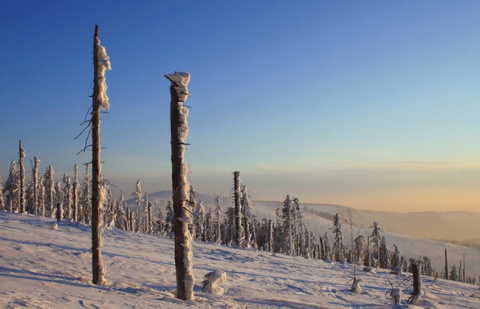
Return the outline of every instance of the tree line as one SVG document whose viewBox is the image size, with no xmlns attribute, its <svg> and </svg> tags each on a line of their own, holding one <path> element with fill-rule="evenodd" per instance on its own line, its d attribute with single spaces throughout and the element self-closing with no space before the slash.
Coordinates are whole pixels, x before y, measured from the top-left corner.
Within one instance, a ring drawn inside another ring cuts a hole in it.
<svg viewBox="0 0 480 309">
<path fill-rule="evenodd" d="M 396 273 L 411 272 L 413 263 L 419 263 L 422 275 L 433 276 L 475 284 L 476 278 L 465 275 L 465 265 L 460 262 L 460 266 L 453 265 L 440 273 L 434 269 L 428 256 L 413 258 L 408 258 L 401 254 L 397 245 L 393 244 L 393 250 L 389 249 L 386 238 L 382 236 L 379 223 L 373 221 L 370 235 L 351 237 L 351 244 L 347 245 L 344 240 L 345 224 L 353 224 L 348 220 L 343 220 L 340 214 L 320 213 L 332 221 L 331 229 L 322 235 L 315 235 L 303 221 L 302 207 L 298 198 L 287 195 L 281 208 L 277 209 L 275 219 L 263 218 L 259 220 L 254 214 L 250 194 L 246 185 L 241 184 L 240 172 L 234 172 L 232 195 L 233 205 L 223 210 L 221 196 L 216 197 L 214 207 L 205 207 L 193 186 L 189 186 L 186 209 L 192 214 L 192 219 L 188 226 L 191 236 L 194 241 L 215 243 L 221 245 L 255 249 L 274 253 L 280 253 L 307 258 L 360 265 L 366 270 L 377 267 L 388 269 Z M 13 212 L 25 212 L 36 215 L 91 224 L 92 213 L 91 198 L 91 178 L 88 163 L 80 177 L 77 163 L 73 168 L 73 177 L 64 174 L 59 182 L 54 180 L 54 169 L 50 164 L 40 177 L 40 160 L 35 156 L 32 169 L 27 178 L 22 162 L 25 157 L 25 152 L 20 141 L 18 164 L 14 159 L 10 165 L 10 172 L 3 186 L 0 176 L 0 210 L 7 210 Z M 101 183 L 106 194 L 103 205 L 102 215 L 105 228 L 115 228 L 131 232 L 151 234 L 169 238 L 174 238 L 174 217 L 172 201 L 167 201 L 166 205 L 151 201 L 148 193 L 142 192 L 141 180 L 139 178 L 131 195 L 135 203 L 128 204 L 123 190 L 115 199 L 108 182 Z"/>
</svg>

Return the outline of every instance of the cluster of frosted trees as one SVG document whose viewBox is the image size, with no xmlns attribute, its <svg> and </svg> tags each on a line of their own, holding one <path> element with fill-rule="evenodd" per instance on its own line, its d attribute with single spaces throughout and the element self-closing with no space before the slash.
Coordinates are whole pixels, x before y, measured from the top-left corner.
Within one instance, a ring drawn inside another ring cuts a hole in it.
<svg viewBox="0 0 480 309">
<path fill-rule="evenodd" d="M 344 244 L 344 228 L 340 214 L 328 215 L 332 222 L 332 228 L 322 236 L 316 237 L 303 221 L 299 199 L 288 195 L 276 213 L 276 222 L 265 218 L 259 221 L 253 214 L 247 186 L 241 184 L 240 173 L 235 171 L 234 176 L 233 197 L 234 205 L 223 211 L 221 205 L 221 199 L 217 196 L 215 207 L 206 209 L 193 187 L 189 189 L 188 207 L 193 219 L 189 227 L 193 240 L 246 248 L 253 248 L 274 253 L 281 253 L 308 258 L 330 261 L 353 263 L 369 268 L 378 267 L 398 273 L 411 272 L 413 263 L 419 263 L 422 275 L 437 276 L 428 257 L 408 259 L 401 255 L 397 246 L 393 244 L 394 250 L 389 250 L 385 237 L 381 236 L 381 230 L 378 222 L 373 222 L 370 236 L 357 235 L 349 246 Z M 40 160 L 35 156 L 31 172 L 26 176 L 22 160 L 26 155 L 20 143 L 19 152 L 19 160 L 11 162 L 9 175 L 3 183 L 0 177 L 0 209 L 15 212 L 25 212 L 47 217 L 91 223 L 92 210 L 91 201 L 91 178 L 87 164 L 80 180 L 78 167 L 75 163 L 72 177 L 64 174 L 59 182 L 54 180 L 54 170 L 52 166 L 47 166 L 41 175 Z M 131 194 L 135 203 L 127 205 L 123 191 L 118 199 L 114 199 L 107 182 L 103 184 L 106 194 L 103 210 L 103 221 L 106 226 L 134 232 L 159 235 L 165 237 L 173 238 L 174 215 L 172 202 L 168 201 L 164 209 L 158 205 L 150 202 L 148 193 L 142 193 L 140 178 Z M 462 268 L 453 265 L 443 277 L 453 280 L 475 283 L 475 278 L 466 277 Z"/>
</svg>

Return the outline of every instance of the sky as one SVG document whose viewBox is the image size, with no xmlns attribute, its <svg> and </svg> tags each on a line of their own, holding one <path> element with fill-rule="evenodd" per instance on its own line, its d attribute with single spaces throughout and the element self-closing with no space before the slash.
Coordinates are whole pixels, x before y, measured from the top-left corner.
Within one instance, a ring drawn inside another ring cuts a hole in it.
<svg viewBox="0 0 480 309">
<path fill-rule="evenodd" d="M 85 145 L 85 134 L 75 139 L 80 132 L 91 101 L 93 72 L 92 55 L 94 27 L 99 24 L 99 37 L 111 60 L 112 70 L 106 73 L 111 110 L 102 115 L 101 144 L 104 177 L 111 182 L 114 193 L 124 190 L 127 196 L 134 191 L 137 179 L 141 179 L 143 192 L 151 193 L 171 188 L 169 105 L 169 82 L 163 75 L 177 71 L 191 72 L 190 98 L 185 103 L 190 106 L 188 146 L 185 159 L 190 166 L 190 182 L 197 191 L 228 196 L 233 185 L 233 171 L 240 171 L 243 184 L 248 186 L 252 200 L 283 200 L 287 194 L 298 197 L 302 203 L 330 203 L 365 209 L 395 211 L 480 211 L 480 1 L 215 1 L 20 1 L 0 1 L 0 92 L 2 145 L 0 149 L 0 177 L 7 178 L 11 160 L 18 160 L 18 140 L 22 140 L 27 156 L 26 168 L 29 175 L 34 155 L 40 159 L 42 171 L 52 164 L 58 181 L 65 172 L 72 176 L 74 163 L 82 166 L 91 160 L 91 152 L 78 153 Z"/>
</svg>

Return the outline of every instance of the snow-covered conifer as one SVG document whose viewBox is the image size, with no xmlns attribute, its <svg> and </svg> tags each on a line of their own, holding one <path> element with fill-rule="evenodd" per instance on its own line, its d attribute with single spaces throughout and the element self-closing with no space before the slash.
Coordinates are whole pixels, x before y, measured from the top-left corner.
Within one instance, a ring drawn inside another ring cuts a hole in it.
<svg viewBox="0 0 480 309">
<path fill-rule="evenodd" d="M 400 263 L 401 263 L 400 258 L 400 253 L 398 248 L 397 245 L 394 244 L 394 251 L 392 255 L 391 256 L 391 268 L 394 269 L 395 267 L 399 267 L 401 266 Z"/>
<path fill-rule="evenodd" d="M 330 242 L 328 237 L 328 233 L 326 232 L 324 236 L 324 244 L 325 258 L 324 256 L 325 261 L 330 261 Z"/>
<path fill-rule="evenodd" d="M 303 229 L 305 232 L 305 242 L 304 251 L 304 255 L 306 259 L 310 259 L 311 257 L 311 236 L 312 236 L 310 231 L 308 229 L 305 224 L 303 224 L 304 228 Z"/>
<path fill-rule="evenodd" d="M 50 164 L 47 168 L 45 173 L 43 177 L 43 183 L 45 190 L 45 202 L 46 216 L 50 216 L 51 218 L 55 218 L 56 211 L 54 201 L 55 191 L 54 172 L 53 168 Z"/>
<path fill-rule="evenodd" d="M 194 240 L 197 240 L 206 241 L 205 236 L 205 211 L 203 203 L 199 201 L 196 206 L 194 220 L 193 228 L 194 232 L 193 235 L 195 236 Z"/>
<path fill-rule="evenodd" d="M 432 276 L 434 271 L 432 267 L 432 264 L 430 259 L 428 256 L 424 256 L 423 258 L 422 265 L 422 274 L 428 276 Z"/>
<path fill-rule="evenodd" d="M 143 220 L 141 220 L 141 214 L 143 213 L 142 209 L 142 205 L 144 201 L 141 186 L 141 181 L 142 180 L 138 179 L 136 184 L 136 188 L 135 191 L 131 193 L 136 202 L 135 215 L 136 226 L 134 229 L 135 232 L 139 232 L 142 224 Z"/>
<path fill-rule="evenodd" d="M 372 226 L 371 226 L 373 229 L 370 240 L 373 244 L 373 249 L 372 254 L 377 261 L 379 260 L 380 256 L 380 245 L 381 241 L 380 230 L 379 224 L 377 222 L 373 222 Z"/>
<path fill-rule="evenodd" d="M 39 179 L 38 184 L 38 215 L 45 217 L 46 215 L 45 196 L 45 188 L 43 183 L 44 182 Z"/>
<path fill-rule="evenodd" d="M 153 225 L 152 208 L 152 204 L 149 200 L 149 196 L 148 193 L 145 193 L 144 197 L 146 208 L 146 233 L 150 234 L 153 233 Z"/>
<path fill-rule="evenodd" d="M 32 179 L 33 185 L 32 183 L 33 193 L 33 199 L 32 212 L 35 216 L 39 214 L 39 187 L 39 170 L 40 160 L 36 157 L 34 157 L 34 164 L 32 174 Z"/>
<path fill-rule="evenodd" d="M 17 209 L 19 198 L 19 191 L 20 191 L 19 187 L 20 185 L 18 169 L 15 161 L 11 161 L 9 175 L 5 182 L 3 189 L 3 193 L 5 194 L 6 198 L 6 205 L 13 211 Z"/>
<path fill-rule="evenodd" d="M 363 235 L 358 235 L 354 240 L 354 253 L 355 259 L 354 263 L 358 263 L 357 264 L 363 261 L 364 259 L 365 252 L 364 247 L 365 243 L 365 239 Z"/>
<path fill-rule="evenodd" d="M 285 243 L 286 247 L 285 250 L 289 255 L 293 255 L 294 251 L 294 243 L 293 238 L 294 240 L 293 214 L 294 210 L 292 204 L 292 200 L 290 196 L 291 195 L 287 195 L 284 201 L 282 210 L 283 216 L 283 223 Z"/>
<path fill-rule="evenodd" d="M 73 218 L 72 217 L 72 206 L 71 208 L 72 202 L 72 187 L 70 177 L 67 175 L 65 173 L 62 180 L 64 184 L 64 189 L 63 187 L 64 193 L 64 197 L 63 206 L 66 212 L 65 216 L 69 219 Z"/>
<path fill-rule="evenodd" d="M 64 192 L 62 186 L 60 182 L 57 182 L 55 188 L 54 205 L 56 206 L 56 210 L 55 214 L 56 214 L 57 221 L 59 221 L 63 220 L 64 215 L 63 214 L 63 208 L 64 210 L 63 205 L 65 197 Z"/>
<path fill-rule="evenodd" d="M 340 214 L 337 213 L 334 218 L 333 223 L 333 232 L 335 235 L 335 240 L 333 245 L 332 248 L 335 261 L 342 262 L 344 262 L 345 257 L 344 256 L 343 251 L 344 253 L 343 237 L 342 224 Z"/>
<path fill-rule="evenodd" d="M 78 216 L 79 206 L 78 208 L 79 202 L 79 195 L 80 185 L 78 177 L 78 166 L 76 163 L 74 166 L 74 180 L 72 190 L 72 220 L 74 221 L 78 221 Z"/>
<path fill-rule="evenodd" d="M 173 231 L 174 215 L 172 206 L 171 201 L 168 201 L 166 209 L 166 212 L 164 230 L 168 238 L 169 237 L 173 237 Z"/>
<path fill-rule="evenodd" d="M 385 269 L 389 269 L 391 265 L 390 262 L 390 256 L 385 238 L 386 237 L 382 237 L 381 241 L 381 245 L 379 255 L 379 263 L 381 268 Z"/>
<path fill-rule="evenodd" d="M 250 246 L 251 237 L 250 232 L 251 218 L 251 214 L 249 196 L 248 189 L 246 185 L 242 185 L 241 188 L 241 199 L 240 204 L 241 202 L 241 207 L 243 223 L 244 239 L 244 243 L 245 247 L 249 248 Z"/>
<path fill-rule="evenodd" d="M 84 181 L 82 187 L 82 217 L 84 223 L 90 223 L 91 219 L 92 208 L 91 197 L 91 180 L 89 170 L 90 164 L 86 164 L 86 166 L 84 176 Z"/>
<path fill-rule="evenodd" d="M 368 267 L 372 266 L 371 265 L 371 258 L 370 241 L 370 236 L 368 236 L 367 239 L 365 253 L 364 257 L 363 266 Z"/>
<path fill-rule="evenodd" d="M 116 204 L 116 214 L 115 218 L 116 218 L 115 226 L 120 229 L 125 230 L 127 230 L 126 215 L 124 209 L 124 202 L 125 204 L 124 197 L 124 192 L 125 191 L 121 190 L 119 199 L 118 200 Z"/>
<path fill-rule="evenodd" d="M 222 213 L 220 205 L 220 198 L 218 195 L 216 199 L 215 218 L 215 237 L 214 242 L 218 244 L 221 244 L 221 227 Z"/>
<path fill-rule="evenodd" d="M 449 276 L 449 280 L 456 281 L 458 281 L 458 273 L 456 265 L 455 264 L 453 265 L 452 266 L 450 270 Z"/>
</svg>

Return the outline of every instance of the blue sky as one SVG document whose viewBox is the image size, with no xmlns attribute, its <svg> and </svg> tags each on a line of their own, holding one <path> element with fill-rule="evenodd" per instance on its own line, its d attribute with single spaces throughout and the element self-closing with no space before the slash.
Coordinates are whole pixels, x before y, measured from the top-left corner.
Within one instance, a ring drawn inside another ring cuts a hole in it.
<svg viewBox="0 0 480 309">
<path fill-rule="evenodd" d="M 137 178 L 141 178 L 143 190 L 149 192 L 170 188 L 169 85 L 163 74 L 179 71 L 191 72 L 189 132 L 186 160 L 191 166 L 190 181 L 198 191 L 229 196 L 233 171 L 239 170 L 254 199 L 282 200 L 288 193 L 304 202 L 335 203 L 359 208 L 397 211 L 444 210 L 480 210 L 480 1 L 318 1 L 0 1 L 0 89 L 2 140 L 0 151 L 0 175 L 6 180 L 10 162 L 17 157 L 18 140 L 22 138 L 28 159 L 40 157 L 42 170 L 52 164 L 58 178 L 65 173 L 72 174 L 74 162 L 80 165 L 90 160 L 89 153 L 76 155 L 83 146 L 83 138 L 74 141 L 91 101 L 93 69 L 92 60 L 93 35 L 95 24 L 100 26 L 100 38 L 110 57 L 113 70 L 106 73 L 111 110 L 102 116 L 103 171 L 117 191 L 133 192 Z"/>
</svg>

